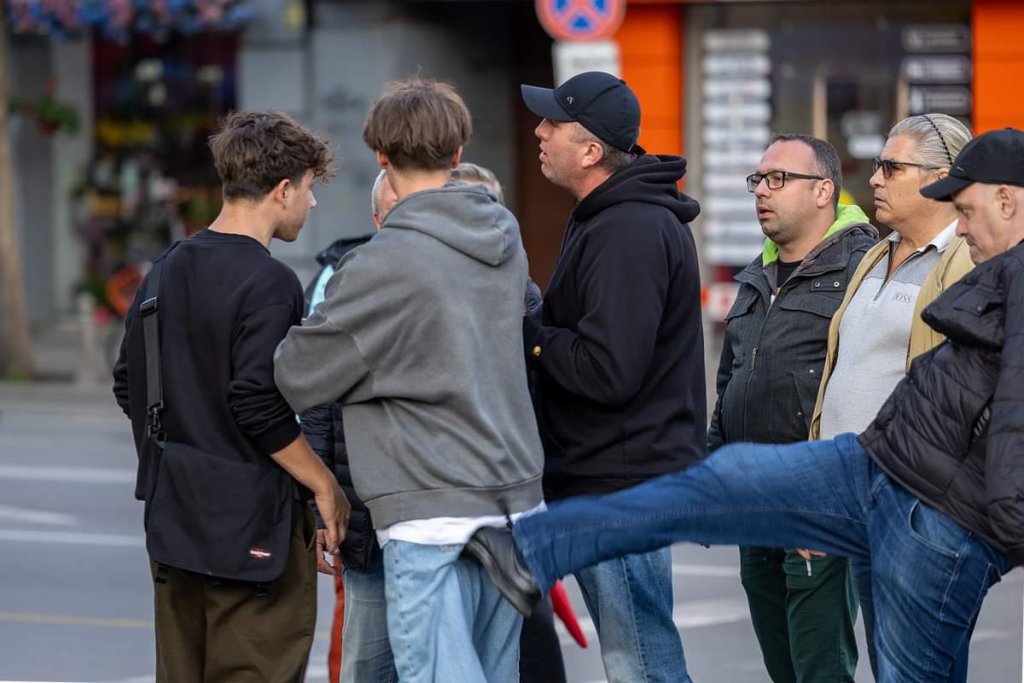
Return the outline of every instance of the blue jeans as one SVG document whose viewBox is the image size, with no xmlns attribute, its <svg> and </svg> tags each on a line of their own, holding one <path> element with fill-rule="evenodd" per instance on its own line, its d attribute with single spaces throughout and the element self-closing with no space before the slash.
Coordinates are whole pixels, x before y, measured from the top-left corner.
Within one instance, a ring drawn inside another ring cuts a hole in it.
<svg viewBox="0 0 1024 683">
<path fill-rule="evenodd" d="M 362 572 L 346 569 L 344 573 L 345 605 L 340 682 L 345 683 L 396 683 L 398 679 L 389 639 L 387 625 L 384 569 L 381 552 L 376 552 L 366 572 Z"/>
<path fill-rule="evenodd" d="M 520 519 L 514 528 L 517 544 L 543 590 L 557 578 L 617 556 L 647 552 L 679 541 L 776 547 L 808 547 L 870 563 L 878 678 L 881 682 L 966 681 L 968 645 L 985 594 L 1010 567 L 1003 555 L 945 515 L 929 507 L 893 481 L 871 460 L 852 434 L 842 434 L 833 441 L 804 442 L 787 445 L 734 444 L 721 449 L 698 465 L 601 498 L 578 498 L 551 505 L 548 511 Z"/>
<path fill-rule="evenodd" d="M 672 592 L 671 549 L 667 547 L 647 553 L 616 558 L 579 570 L 575 574 L 599 638 L 604 669 L 609 683 L 652 683 L 657 682 L 688 683 L 690 679 L 686 672 L 686 663 L 679 634 L 672 617 L 673 601 Z"/>
<path fill-rule="evenodd" d="M 486 683 L 512 683 L 519 680 L 519 646 L 522 618 L 491 583 L 480 564 L 473 560 L 460 558 L 463 545 L 432 546 L 391 540 L 383 548 L 388 633 L 398 675 L 403 683 L 437 682 Z"/>
</svg>

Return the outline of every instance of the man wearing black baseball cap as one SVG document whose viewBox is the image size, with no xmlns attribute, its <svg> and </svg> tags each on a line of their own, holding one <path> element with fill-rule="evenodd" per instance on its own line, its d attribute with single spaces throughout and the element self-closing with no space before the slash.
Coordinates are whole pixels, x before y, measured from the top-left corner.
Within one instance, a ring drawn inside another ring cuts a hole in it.
<svg viewBox="0 0 1024 683">
<path fill-rule="evenodd" d="M 977 267 L 948 288 L 921 312 L 924 321 L 947 340 L 916 358 L 868 428 L 862 434 L 844 433 L 831 440 L 778 445 L 734 444 L 718 450 L 700 464 L 612 494 L 554 502 L 547 511 L 519 519 L 510 533 L 492 528 L 473 539 L 498 589 L 515 599 L 530 599 L 560 576 L 681 541 L 778 547 L 809 547 L 870 563 L 879 681 L 967 681 L 969 644 L 985 594 L 1008 570 L 1024 564 L 1024 216 L 1024 132 L 1009 129 L 980 135 L 959 153 L 948 176 L 920 190 L 928 198 L 954 202 Z"/>
<path fill-rule="evenodd" d="M 1024 132 L 1009 128 L 982 134 L 966 145 L 954 162 L 945 178 L 922 189 L 920 194 L 931 199 L 954 202 L 960 216 L 957 234 L 966 237 L 974 263 L 980 263 L 1011 249 L 1024 238 L 1024 224 L 1003 221 L 1015 197 L 1019 203 L 1024 196 Z"/>
<path fill-rule="evenodd" d="M 685 172 L 685 160 L 675 156 L 650 156 L 638 144 L 641 114 L 637 96 L 621 79 L 606 73 L 588 71 L 553 89 L 522 85 L 522 96 L 528 108 L 542 119 L 535 132 L 539 139 L 541 171 L 551 182 L 569 191 L 578 201 L 565 229 L 563 245 L 539 315 L 525 318 L 524 331 L 527 358 L 538 379 L 536 405 L 546 457 L 544 483 L 546 500 L 621 490 L 661 474 L 681 470 L 705 457 L 706 408 L 699 272 L 694 240 L 687 224 L 700 212 L 696 201 L 678 192 L 677 183 Z M 667 548 L 644 555 L 619 559 L 576 573 L 597 629 L 608 681 L 689 681 L 681 642 L 673 618 L 671 555 Z"/>
</svg>

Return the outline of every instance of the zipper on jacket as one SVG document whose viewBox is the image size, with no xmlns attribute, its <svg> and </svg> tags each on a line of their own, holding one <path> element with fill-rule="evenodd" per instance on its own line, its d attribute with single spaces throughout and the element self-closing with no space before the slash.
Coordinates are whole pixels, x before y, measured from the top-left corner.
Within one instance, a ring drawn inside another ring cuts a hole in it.
<svg viewBox="0 0 1024 683">
<path fill-rule="evenodd" d="M 808 277 L 805 273 L 800 273 L 800 278 L 794 277 L 801 271 L 799 266 L 792 275 L 778 290 L 774 295 L 769 294 L 768 304 L 759 326 L 754 343 L 759 343 L 768 322 L 768 318 L 773 315 L 774 303 L 786 293 L 797 286 L 797 282 Z M 743 389 L 742 428 L 742 438 L 746 438 L 748 411 L 748 405 L 749 387 L 756 369 L 756 361 L 759 347 L 755 346 L 752 350 L 750 370 L 747 374 Z M 823 274 L 818 272 L 815 276 Z M 822 272 L 833 272 L 830 270 Z"/>
</svg>

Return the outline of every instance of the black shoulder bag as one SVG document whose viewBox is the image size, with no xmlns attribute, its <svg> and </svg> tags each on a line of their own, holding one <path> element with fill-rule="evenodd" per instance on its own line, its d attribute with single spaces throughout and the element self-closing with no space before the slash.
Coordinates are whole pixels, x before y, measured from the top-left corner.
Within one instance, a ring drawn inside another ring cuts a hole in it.
<svg viewBox="0 0 1024 683">
<path fill-rule="evenodd" d="M 168 440 L 160 417 L 164 410 L 160 348 L 159 295 L 161 275 L 168 252 L 153 265 L 138 312 L 142 317 L 145 345 L 147 396 L 146 428 L 140 453 L 136 495 L 145 501 L 146 546 L 151 559 L 159 564 L 216 578 L 264 584 L 279 578 L 287 563 L 294 509 L 294 485 L 292 479 L 275 463 L 259 464 L 244 461 L 230 454 L 215 455 L 184 443 Z"/>
</svg>

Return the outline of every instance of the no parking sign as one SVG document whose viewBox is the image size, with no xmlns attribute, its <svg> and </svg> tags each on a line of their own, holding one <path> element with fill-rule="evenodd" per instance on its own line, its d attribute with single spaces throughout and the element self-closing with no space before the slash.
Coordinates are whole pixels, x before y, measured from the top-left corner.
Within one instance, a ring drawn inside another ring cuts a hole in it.
<svg viewBox="0 0 1024 683">
<path fill-rule="evenodd" d="M 625 0 L 535 0 L 536 13 L 542 26 L 549 35 L 557 41 L 591 41 L 609 38 L 614 35 L 621 25 L 625 15 L 626 4 Z"/>
</svg>

